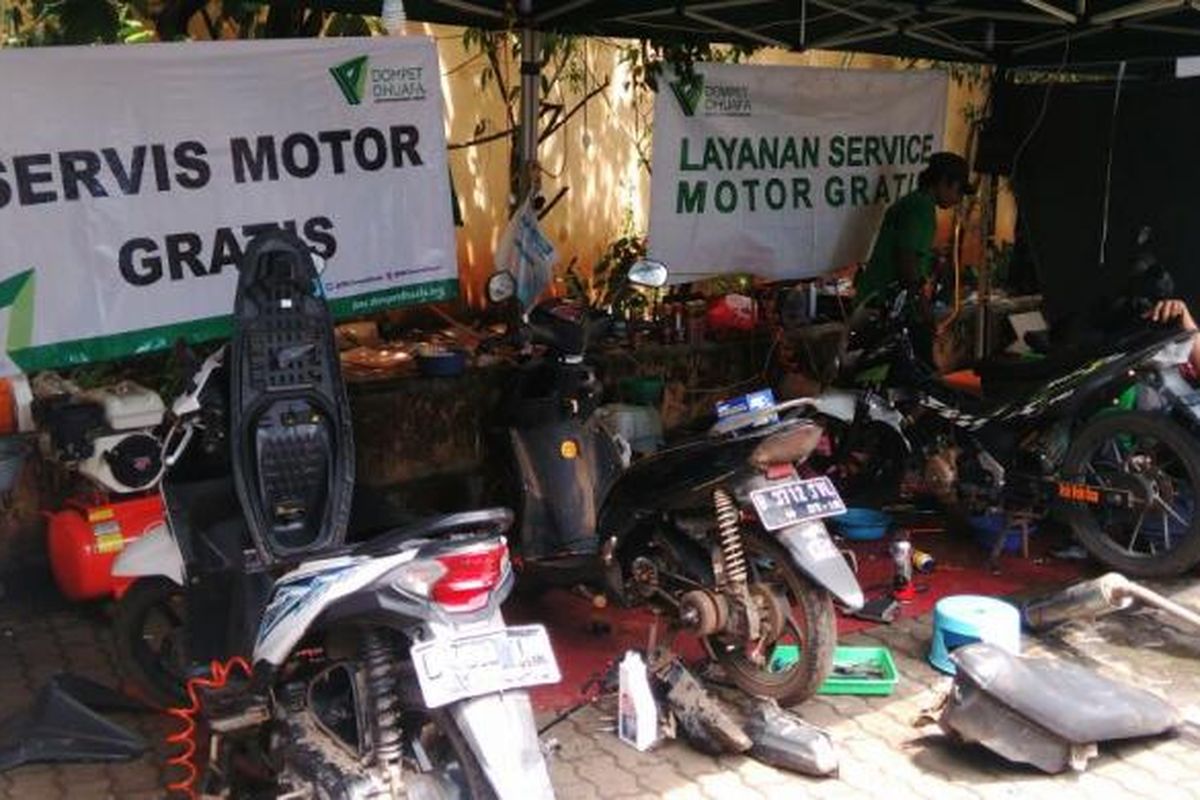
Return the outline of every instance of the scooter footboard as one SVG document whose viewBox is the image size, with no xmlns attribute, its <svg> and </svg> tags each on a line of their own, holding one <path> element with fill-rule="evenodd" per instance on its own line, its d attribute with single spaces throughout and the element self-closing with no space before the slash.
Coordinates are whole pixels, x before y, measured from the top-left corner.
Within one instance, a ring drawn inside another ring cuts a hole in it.
<svg viewBox="0 0 1200 800">
<path fill-rule="evenodd" d="M 537 729 L 528 693 L 524 691 L 511 691 L 480 696 L 455 703 L 447 708 L 479 762 L 498 800 L 553 800 L 554 792 L 540 747 Z"/>
</svg>

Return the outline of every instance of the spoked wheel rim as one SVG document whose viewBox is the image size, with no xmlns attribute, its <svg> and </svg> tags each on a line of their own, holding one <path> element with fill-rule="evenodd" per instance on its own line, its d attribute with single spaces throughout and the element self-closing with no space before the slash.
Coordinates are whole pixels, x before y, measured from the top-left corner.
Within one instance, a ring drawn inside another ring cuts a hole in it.
<svg viewBox="0 0 1200 800">
<path fill-rule="evenodd" d="M 1166 437 L 1134 432 L 1116 432 L 1100 439 L 1081 460 L 1075 478 L 1079 483 L 1100 491 L 1120 491 L 1129 493 L 1134 498 L 1129 508 L 1117 508 L 1101 503 L 1089 511 L 1101 533 L 1127 557 L 1152 560 L 1173 552 L 1191 535 L 1197 512 L 1194 487 L 1197 477 L 1179 447 Z"/>
</svg>

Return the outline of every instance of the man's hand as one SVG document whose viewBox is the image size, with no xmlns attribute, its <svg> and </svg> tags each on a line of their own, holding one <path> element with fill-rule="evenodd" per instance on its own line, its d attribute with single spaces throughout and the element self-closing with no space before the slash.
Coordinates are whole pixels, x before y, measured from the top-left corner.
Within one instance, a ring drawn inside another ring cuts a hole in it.
<svg viewBox="0 0 1200 800">
<path fill-rule="evenodd" d="M 1186 303 L 1179 299 L 1166 299 L 1158 301 L 1150 311 L 1146 314 L 1146 318 L 1152 321 L 1162 323 L 1178 320 L 1185 330 L 1196 331 L 1198 326 L 1190 313 Z"/>
</svg>

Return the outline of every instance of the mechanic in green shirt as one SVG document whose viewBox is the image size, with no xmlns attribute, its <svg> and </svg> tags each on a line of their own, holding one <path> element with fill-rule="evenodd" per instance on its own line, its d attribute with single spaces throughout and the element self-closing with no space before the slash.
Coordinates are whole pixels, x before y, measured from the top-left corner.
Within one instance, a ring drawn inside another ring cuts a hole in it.
<svg viewBox="0 0 1200 800">
<path fill-rule="evenodd" d="M 975 188 L 969 181 L 969 169 L 966 160 L 954 153 L 940 152 L 931 155 L 924 170 L 918 175 L 918 189 L 898 200 L 886 211 L 867 265 L 859 273 L 856 280 L 857 303 L 861 304 L 882 296 L 893 284 L 909 289 L 910 297 L 916 299 L 917 320 L 911 332 L 917 354 L 928 361 L 932 360 L 933 315 L 925 290 L 933 259 L 933 245 L 936 229 L 936 208 L 950 208 L 958 205 L 964 195 L 974 194 Z"/>
</svg>

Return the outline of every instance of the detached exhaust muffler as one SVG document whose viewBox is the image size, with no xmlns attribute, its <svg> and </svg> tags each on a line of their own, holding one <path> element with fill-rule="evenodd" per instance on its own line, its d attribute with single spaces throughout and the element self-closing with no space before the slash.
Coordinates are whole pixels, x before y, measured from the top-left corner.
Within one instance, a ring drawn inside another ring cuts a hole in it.
<svg viewBox="0 0 1200 800">
<path fill-rule="evenodd" d="M 1027 603 L 1022 610 L 1025 625 L 1032 630 L 1043 630 L 1071 619 L 1097 617 L 1128 608 L 1136 601 L 1158 608 L 1173 617 L 1200 629 L 1200 614 L 1128 579 L 1117 573 L 1108 573 L 1098 578 L 1076 584 L 1059 593 Z"/>
</svg>

